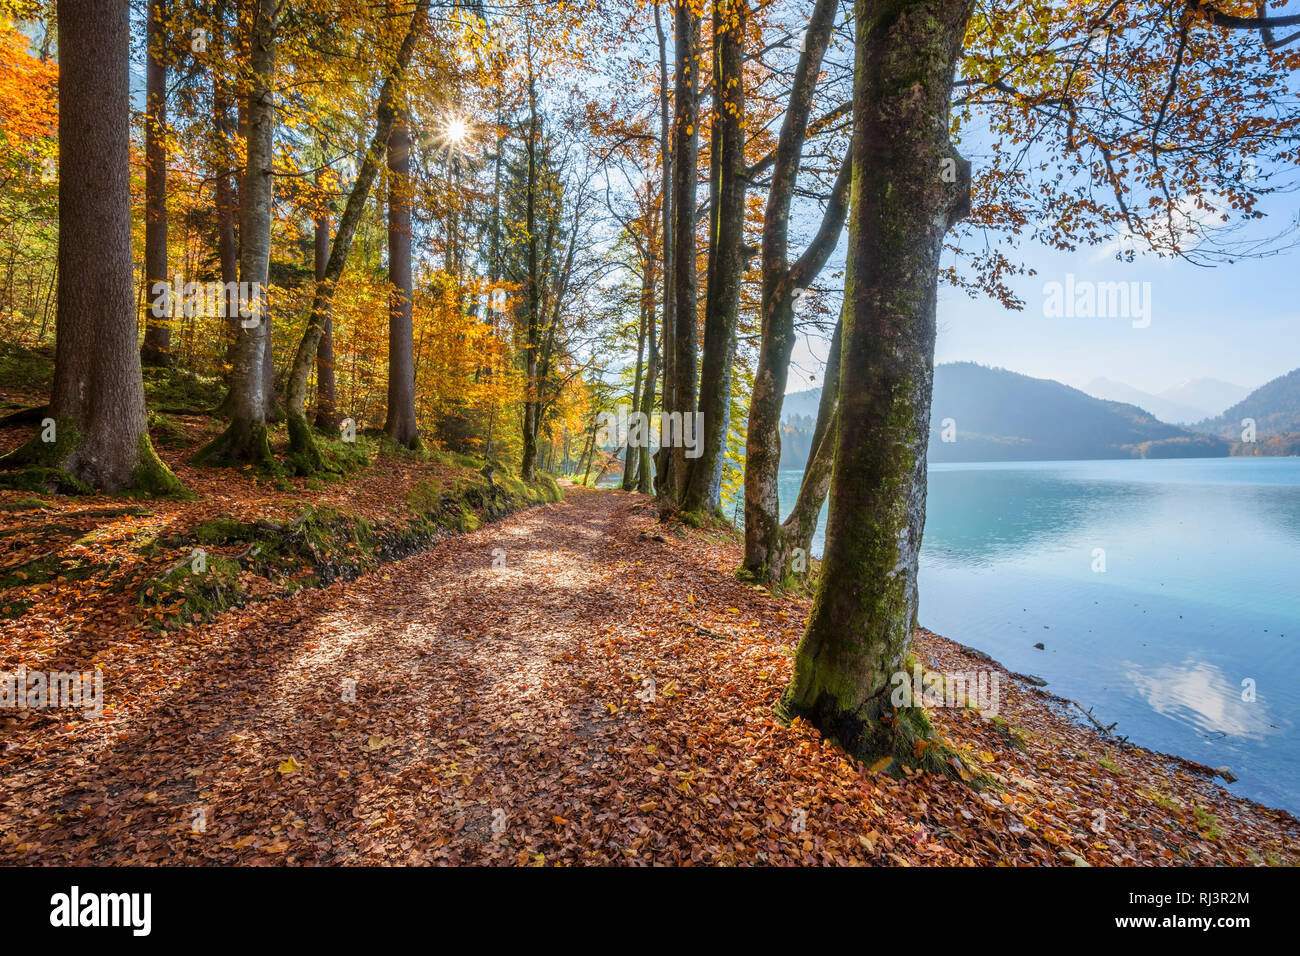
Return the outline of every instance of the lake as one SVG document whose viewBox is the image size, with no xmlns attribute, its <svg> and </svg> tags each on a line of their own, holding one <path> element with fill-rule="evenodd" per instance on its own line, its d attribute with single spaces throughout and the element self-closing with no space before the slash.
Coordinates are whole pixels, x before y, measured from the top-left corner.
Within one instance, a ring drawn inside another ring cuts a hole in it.
<svg viewBox="0 0 1300 956">
<path fill-rule="evenodd" d="M 1231 791 L 1300 813 L 1300 744 L 1293 724 L 1300 703 L 1300 458 L 1224 458 L 1208 459 L 955 464 L 931 464 L 926 525 L 920 572 L 920 624 L 953 640 L 989 653 L 1010 669 L 1047 679 L 1049 691 L 1075 699 L 1136 744 L 1230 769 L 1240 778 Z M 793 503 L 802 473 L 784 470 L 779 478 L 782 502 Z M 822 554 L 825 511 L 812 550 Z"/>
</svg>

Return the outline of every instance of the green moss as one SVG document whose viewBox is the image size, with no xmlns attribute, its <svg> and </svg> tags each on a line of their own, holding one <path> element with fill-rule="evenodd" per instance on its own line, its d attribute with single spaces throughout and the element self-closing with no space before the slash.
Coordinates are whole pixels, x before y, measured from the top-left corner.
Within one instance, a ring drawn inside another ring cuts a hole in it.
<svg viewBox="0 0 1300 956">
<path fill-rule="evenodd" d="M 497 484 L 501 485 L 511 497 L 520 500 L 527 500 L 528 496 L 528 490 L 522 479 L 508 473 L 501 473 L 496 478 Z"/>
<path fill-rule="evenodd" d="M 207 555 L 205 569 L 198 573 L 189 560 L 151 582 L 141 593 L 138 602 L 142 607 L 162 609 L 165 613 L 161 618 L 150 618 L 159 627 L 182 626 L 208 620 L 228 609 L 242 605 L 247 598 L 238 581 L 242 568 L 237 560 L 220 555 Z"/>
<path fill-rule="evenodd" d="M 415 484 L 408 493 L 407 498 L 408 507 L 417 515 L 432 513 L 439 509 L 443 492 L 441 481 L 436 477 L 431 477 Z"/>
<path fill-rule="evenodd" d="M 95 490 L 69 473 L 64 467 L 76 444 L 77 430 L 70 418 L 55 422 L 55 442 L 42 441 L 43 428 L 39 428 L 28 441 L 0 458 L 0 488 L 40 492 L 72 494 L 93 494 Z"/>
<path fill-rule="evenodd" d="M 11 388 L 30 389 L 47 392 L 53 380 L 54 350 L 52 346 L 43 346 L 31 348 L 9 343 L 0 343 L 0 385 Z"/>
<path fill-rule="evenodd" d="M 169 415 L 153 412 L 149 412 L 149 431 L 154 444 L 158 447 L 174 448 L 188 444 L 189 438 L 183 426 Z"/>
<path fill-rule="evenodd" d="M 140 436 L 138 447 L 138 460 L 132 475 L 132 485 L 131 494 L 150 497 L 167 497 L 193 500 L 195 496 L 186 489 L 175 475 L 158 456 L 147 433 Z"/>
<path fill-rule="evenodd" d="M 205 545 L 225 545 L 256 540 L 258 532 L 255 526 L 227 517 L 220 517 L 200 523 L 188 535 L 196 542 Z"/>
<path fill-rule="evenodd" d="M 551 475 L 543 473 L 539 473 L 536 480 L 536 484 L 540 489 L 545 500 L 552 503 L 561 501 L 563 497 L 562 491 L 556 479 Z"/>
<path fill-rule="evenodd" d="M 7 602 L 0 602 L 0 619 L 15 620 L 21 618 L 31 606 L 32 602 L 24 600 L 15 599 Z"/>
<path fill-rule="evenodd" d="M 239 429 L 233 424 L 197 452 L 190 460 L 195 465 L 216 467 L 250 465 L 265 474 L 278 475 L 282 471 L 271 452 L 268 429 L 265 423 L 255 423 L 250 426 L 247 442 L 241 437 Z"/>
<path fill-rule="evenodd" d="M 305 507 L 295 519 L 284 524 L 250 523 L 225 514 L 203 522 L 184 535 L 173 535 L 158 544 L 187 550 L 196 546 L 239 549 L 239 558 L 209 554 L 207 573 L 193 576 L 189 561 L 152 583 L 140 600 L 141 606 L 165 610 L 161 621 L 191 624 L 251 599 L 238 582 L 238 568 L 276 582 L 284 593 L 328 584 L 339 578 L 348 579 L 420 550 L 449 532 L 475 531 L 486 519 L 497 518 L 528 504 L 552 499 L 559 494 L 558 484 L 540 479 L 528 486 L 516 479 L 510 481 L 514 494 L 488 480 L 484 475 L 466 469 L 453 476 L 454 490 L 446 490 L 441 476 L 427 478 L 408 492 L 409 519 L 398 525 L 377 529 L 364 519 L 325 506 Z"/>
<path fill-rule="evenodd" d="M 1193 810 L 1197 825 L 1202 830 L 1202 836 L 1215 841 L 1220 839 L 1223 832 L 1218 819 L 1215 815 L 1198 806 L 1194 806 Z"/>
<path fill-rule="evenodd" d="M 9 588 L 20 588 L 45 583 L 57 579 L 76 581 L 90 578 L 101 572 L 111 570 L 113 566 L 96 564 L 78 559 L 68 559 L 59 554 L 51 554 L 13 566 L 0 573 L 0 592 Z"/>
<path fill-rule="evenodd" d="M 220 378 L 200 375 L 187 370 L 165 367 L 146 367 L 142 370 L 147 403 L 152 408 L 165 410 L 174 413 L 205 414 L 218 407 L 224 398 L 225 386 Z"/>
<path fill-rule="evenodd" d="M 0 511 L 12 512 L 16 511 L 39 510 L 48 510 L 52 505 L 41 499 L 33 497 L 23 497 L 10 502 L 0 503 Z"/>
<path fill-rule="evenodd" d="M 854 758 L 872 767 L 887 759 L 892 772 L 898 774 L 906 767 L 952 777 L 979 789 L 988 786 L 991 781 L 937 734 L 923 706 L 893 707 L 888 683 L 882 692 L 861 701 L 862 687 L 857 676 L 834 668 L 819 668 L 813 672 L 803 641 L 796 656 L 794 678 L 775 707 L 776 716 L 784 723 L 803 717 Z M 911 674 L 918 664 L 911 654 L 903 654 L 897 670 Z"/>
<path fill-rule="evenodd" d="M 463 532 L 467 532 L 475 530 L 481 526 L 481 521 L 478 516 L 463 502 L 459 506 L 459 530 Z"/>
<path fill-rule="evenodd" d="M 431 457 L 431 453 L 420 438 L 416 438 L 412 447 L 408 448 L 396 442 L 388 434 L 384 434 L 379 437 L 378 448 L 380 454 L 401 460 L 407 460 L 428 461 Z"/>
</svg>

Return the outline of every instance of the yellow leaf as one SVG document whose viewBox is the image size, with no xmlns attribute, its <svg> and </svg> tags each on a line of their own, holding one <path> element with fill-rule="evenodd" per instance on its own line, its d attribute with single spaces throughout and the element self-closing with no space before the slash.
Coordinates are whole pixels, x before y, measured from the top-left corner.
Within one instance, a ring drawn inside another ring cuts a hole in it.
<svg viewBox="0 0 1300 956">
<path fill-rule="evenodd" d="M 868 771 L 872 774 L 876 774 L 888 769 L 893 762 L 893 757 L 883 757 L 871 765 Z"/>
<path fill-rule="evenodd" d="M 393 738 L 389 737 L 381 737 L 377 735 L 371 735 L 368 739 L 365 749 L 372 751 L 380 750 L 393 742 Z"/>
<path fill-rule="evenodd" d="M 286 775 L 294 773 L 302 769 L 301 765 L 297 763 L 294 757 L 291 755 L 288 759 L 279 764 L 278 771 L 281 774 Z"/>
</svg>

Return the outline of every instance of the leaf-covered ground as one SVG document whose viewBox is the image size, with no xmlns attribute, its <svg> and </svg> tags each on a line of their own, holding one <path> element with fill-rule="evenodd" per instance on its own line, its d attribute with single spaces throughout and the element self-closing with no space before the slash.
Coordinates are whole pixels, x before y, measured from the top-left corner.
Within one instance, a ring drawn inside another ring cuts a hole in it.
<svg viewBox="0 0 1300 956">
<path fill-rule="evenodd" d="M 357 580 L 232 610 L 211 624 L 157 634 L 124 634 L 94 625 L 6 642 L 4 659 L 39 667 L 102 668 L 110 710 L 97 722 L 48 710 L 8 718 L 0 740 L 0 862 L 25 864 L 284 863 L 706 864 L 792 863 L 961 864 L 1285 863 L 1297 860 L 1300 828 L 1292 817 L 1231 796 L 1193 765 L 1109 741 L 1063 717 L 1047 696 L 1004 673 L 997 723 L 963 708 L 931 711 L 941 732 L 999 784 L 981 792 L 925 774 L 897 779 L 856 766 L 804 724 L 784 728 L 771 717 L 808 609 L 806 600 L 775 597 L 734 580 L 735 541 L 660 525 L 647 498 L 567 487 L 566 500 L 513 515 Z M 919 651 L 943 670 L 988 667 L 945 639 L 921 632 Z"/>
</svg>

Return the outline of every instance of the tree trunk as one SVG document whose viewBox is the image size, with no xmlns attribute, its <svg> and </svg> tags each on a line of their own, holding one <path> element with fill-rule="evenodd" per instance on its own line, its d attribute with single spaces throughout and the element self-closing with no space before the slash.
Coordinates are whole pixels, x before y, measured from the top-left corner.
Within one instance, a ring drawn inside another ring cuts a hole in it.
<svg viewBox="0 0 1300 956">
<path fill-rule="evenodd" d="M 155 282 L 169 287 L 168 252 L 166 136 L 167 126 L 167 69 L 164 57 L 168 41 L 165 29 L 165 0 L 149 0 L 146 31 L 145 176 L 145 248 L 146 330 L 141 351 L 141 363 L 151 366 L 165 366 L 171 363 L 170 346 L 172 314 L 175 304 L 170 302 L 170 296 L 155 295 Z M 155 315 L 155 308 L 162 309 L 166 304 L 165 315 Z"/>
<path fill-rule="evenodd" d="M 413 325 L 413 287 L 411 257 L 410 160 L 410 141 L 406 115 L 399 111 L 388 140 L 388 227 L 389 281 L 393 288 L 390 294 L 388 394 L 387 416 L 384 431 L 399 446 L 410 449 L 419 446 L 418 427 L 416 419 Z"/>
<path fill-rule="evenodd" d="M 932 732 L 921 708 L 891 706 L 891 677 L 902 669 L 917 610 L 916 572 L 925 514 L 927 441 L 931 399 L 938 271 L 944 236 L 953 223 L 969 212 L 969 165 L 958 158 L 949 140 L 949 98 L 971 5 L 970 0 L 856 0 L 857 60 L 854 97 L 853 297 L 844 325 L 836 456 L 832 477 L 826 555 L 807 631 L 797 649 L 793 679 L 782 698 L 783 716 L 803 716 L 856 757 L 868 760 L 887 755 L 901 762 L 948 770 L 941 746 L 914 746 L 917 739 L 932 740 Z M 962 171 L 956 183 L 945 182 L 940 172 L 949 161 Z"/>
<path fill-rule="evenodd" d="M 667 44 L 661 18 L 660 3 L 656 0 L 654 11 L 660 66 L 660 144 L 662 168 L 661 201 L 661 219 L 663 234 L 664 289 L 663 294 L 663 334 L 661 346 L 663 381 L 660 408 L 665 412 L 675 406 L 675 319 L 672 289 L 674 270 L 672 202 L 673 162 L 669 108 Z M 656 485 L 656 493 L 661 496 L 670 495 L 672 485 L 670 477 L 671 459 L 668 448 L 661 446 L 654 457 Z"/>
<path fill-rule="evenodd" d="M 712 196 L 705 316 L 705 331 L 699 402 L 703 433 L 694 437 L 701 444 L 700 455 L 691 462 L 682 507 L 689 512 L 708 511 L 721 516 L 720 483 L 726 455 L 731 399 L 731 372 L 734 356 L 741 284 L 745 267 L 744 246 L 745 198 L 748 181 L 745 160 L 744 43 L 747 17 L 746 0 L 714 0 L 713 13 L 714 100 L 716 105 L 711 140 Z"/>
<path fill-rule="evenodd" d="M 761 302 L 762 334 L 747 429 L 745 477 L 745 570 L 758 580 L 776 584 L 780 580 L 771 560 L 783 552 L 777 484 L 780 456 L 780 420 L 791 355 L 795 341 L 794 318 L 795 290 L 804 288 L 820 270 L 842 232 L 850 165 L 846 159 L 816 238 L 798 262 L 788 265 L 788 238 L 790 210 L 817 79 L 836 12 L 837 0 L 817 0 L 805 37 L 777 147 L 763 228 Z"/>
<path fill-rule="evenodd" d="M 215 197 L 217 224 L 217 243 L 223 289 L 230 289 L 238 280 L 238 264 L 235 226 L 237 211 L 237 202 L 232 177 L 235 162 L 232 144 L 237 132 L 236 124 L 231 112 L 231 92 L 229 76 L 225 73 L 221 53 L 225 51 L 225 3 L 217 3 L 214 18 L 214 37 L 213 98 L 214 123 L 216 144 Z M 230 301 L 223 292 L 222 301 L 223 316 L 227 318 L 227 363 L 233 365 L 234 344 L 238 341 L 239 319 L 237 304 Z"/>
<path fill-rule="evenodd" d="M 376 128 L 339 221 L 338 230 L 332 243 L 324 277 L 316 285 L 309 321 L 294 356 L 289 376 L 285 407 L 293 468 L 300 473 L 309 473 L 320 469 L 323 463 L 304 411 L 307 387 L 314 358 L 330 312 L 334 291 L 341 276 L 391 132 L 396 119 L 396 99 L 398 87 L 412 56 L 432 0 L 419 0 L 396 58 L 381 87 L 377 111 Z"/>
<path fill-rule="evenodd" d="M 699 36 L 700 18 L 689 0 L 678 0 L 675 17 L 674 153 L 672 186 L 674 226 L 673 275 L 674 316 L 673 403 L 664 410 L 679 413 L 682 423 L 695 412 L 697 393 L 697 358 L 698 336 L 695 216 L 699 119 Z M 672 502 L 681 504 L 689 471 L 682 435 L 677 434 L 669 451 Z"/>
<path fill-rule="evenodd" d="M 777 580 L 783 580 L 791 570 L 790 559 L 796 551 L 802 551 L 803 567 L 799 573 L 806 573 L 812 540 L 830 485 L 834 453 L 842 343 L 843 313 L 849 308 L 852 294 L 852 266 L 851 259 L 846 274 L 842 314 L 833 333 L 809 455 L 795 503 L 782 525 L 780 548 L 773 553 L 772 573 Z"/>
<path fill-rule="evenodd" d="M 646 242 L 648 258 L 646 263 L 645 309 L 647 346 L 645 379 L 642 383 L 640 402 L 642 414 L 648 424 L 654 414 L 654 398 L 655 378 L 659 372 L 659 343 L 655 331 L 654 291 L 658 280 L 655 267 L 653 238 Z M 643 494 L 654 494 L 654 467 L 651 463 L 649 435 L 637 451 L 637 490 Z"/>
<path fill-rule="evenodd" d="M 340 417 L 337 411 L 337 399 L 332 321 L 332 313 L 326 316 L 316 355 L 316 408 L 315 427 L 328 433 L 338 432 Z M 314 278 L 318 283 L 324 278 L 330 250 L 329 216 L 323 213 L 314 220 Z"/>
<path fill-rule="evenodd" d="M 653 326 L 655 319 L 653 312 L 653 297 L 648 308 L 646 303 L 648 285 L 651 281 L 648 274 L 649 261 L 648 256 L 643 267 L 641 292 L 639 306 L 639 316 L 636 365 L 630 403 L 634 411 L 639 410 L 642 380 L 646 364 L 645 350 L 647 334 L 647 325 Z M 630 491 L 637 483 L 637 470 L 640 463 L 639 445 L 634 445 L 629 439 L 625 452 L 624 468 L 621 485 L 623 491 Z"/>
<path fill-rule="evenodd" d="M 273 322 L 269 307 L 265 313 L 263 324 L 264 334 L 264 345 L 262 353 L 262 390 L 265 419 L 269 422 L 276 422 L 282 420 L 282 413 L 276 401 L 276 391 L 273 355 Z"/>
<path fill-rule="evenodd" d="M 595 440 L 597 427 L 594 423 L 589 433 L 585 451 L 584 452 L 585 463 L 583 467 L 583 476 L 582 481 L 583 487 L 587 485 L 595 449 Z"/>
<path fill-rule="evenodd" d="M 131 240 L 131 208 L 129 170 L 129 11 L 119 0 L 60 0 L 57 9 L 59 26 L 59 222 L 57 268 L 62 278 L 57 287 L 55 368 L 49 415 L 54 421 L 53 433 L 45 429 L 3 460 L 5 468 L 29 465 L 55 469 L 86 485 L 109 492 L 131 489 L 167 495 L 184 491 L 175 477 L 157 456 L 149 439 L 138 345 Z"/>
<path fill-rule="evenodd" d="M 525 388 L 522 433 L 521 475 L 524 480 L 534 480 L 538 432 L 540 424 L 540 383 L 538 379 L 538 349 L 540 345 L 542 284 L 545 274 L 540 262 L 537 213 L 539 121 L 535 75 L 531 73 L 531 55 L 528 85 L 529 110 L 528 131 L 525 141 L 526 171 L 525 217 L 527 273 L 524 295 L 525 321 Z"/>
<path fill-rule="evenodd" d="M 656 330 L 656 318 L 654 312 L 655 294 L 654 266 L 652 261 L 649 271 L 651 277 L 648 292 L 649 302 L 647 318 L 648 352 L 647 365 L 640 402 L 640 409 L 648 424 L 652 419 L 659 359 Z M 637 489 L 641 494 L 653 494 L 654 471 L 648 439 L 641 444 L 638 450 L 639 459 L 638 464 Z"/>
<path fill-rule="evenodd" d="M 210 464 L 248 463 L 274 468 L 266 426 L 265 351 L 269 346 L 269 313 L 266 300 L 269 264 L 273 187 L 274 82 L 277 0 L 258 0 L 248 12 L 251 19 L 248 31 L 250 70 L 247 102 L 246 161 L 240 184 L 240 250 L 241 316 L 233 356 L 230 391 L 226 404 L 231 420 L 229 428 L 196 455 L 195 462 Z"/>
</svg>

